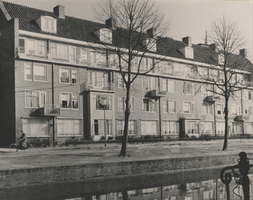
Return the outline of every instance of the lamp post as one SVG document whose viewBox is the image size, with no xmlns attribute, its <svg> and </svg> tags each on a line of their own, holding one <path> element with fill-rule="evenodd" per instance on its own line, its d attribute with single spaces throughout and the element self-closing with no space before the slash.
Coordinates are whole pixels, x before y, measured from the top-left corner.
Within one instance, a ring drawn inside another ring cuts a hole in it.
<svg viewBox="0 0 253 200">
<path fill-rule="evenodd" d="M 103 97 L 101 98 L 102 102 L 100 103 L 102 103 L 104 110 L 104 138 L 105 136 L 104 140 L 105 148 L 106 146 L 106 117 L 105 113 L 106 103 L 107 98 Z"/>
</svg>

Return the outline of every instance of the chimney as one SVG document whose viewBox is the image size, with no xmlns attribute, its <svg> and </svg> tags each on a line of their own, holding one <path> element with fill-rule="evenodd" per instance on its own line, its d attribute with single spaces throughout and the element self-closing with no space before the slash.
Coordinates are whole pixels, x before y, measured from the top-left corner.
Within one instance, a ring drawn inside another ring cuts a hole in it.
<svg viewBox="0 0 253 200">
<path fill-rule="evenodd" d="M 239 55 L 240 55 L 244 58 L 248 57 L 247 56 L 247 49 L 242 49 L 238 52 L 240 52 Z"/>
<path fill-rule="evenodd" d="M 212 44 L 209 45 L 209 46 L 212 51 L 216 51 L 216 44 L 214 43 Z"/>
<path fill-rule="evenodd" d="M 184 37 L 182 40 L 183 42 L 189 46 L 193 46 L 192 45 L 191 37 L 187 36 L 189 37 Z"/>
<path fill-rule="evenodd" d="M 107 27 L 108 26 L 110 28 L 114 29 L 113 19 L 112 18 L 108 18 L 110 19 L 107 19 L 105 23 Z"/>
<path fill-rule="evenodd" d="M 65 19 L 65 7 L 61 5 L 57 5 L 59 6 L 54 7 L 54 14 L 58 16 L 59 18 L 64 19 Z"/>
<path fill-rule="evenodd" d="M 149 37 L 153 38 L 154 37 L 154 33 L 155 33 L 153 28 L 151 28 L 147 30 L 147 35 L 148 33 Z"/>
</svg>

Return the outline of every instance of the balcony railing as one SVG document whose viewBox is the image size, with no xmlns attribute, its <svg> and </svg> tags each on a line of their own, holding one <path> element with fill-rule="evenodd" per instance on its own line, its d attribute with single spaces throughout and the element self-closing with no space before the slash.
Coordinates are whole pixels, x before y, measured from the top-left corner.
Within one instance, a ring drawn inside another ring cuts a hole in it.
<svg viewBox="0 0 253 200">
<path fill-rule="evenodd" d="M 80 92 L 91 91 L 103 91 L 114 92 L 115 90 L 115 84 L 110 82 L 106 82 L 108 83 L 103 85 L 105 86 L 95 86 L 85 81 L 85 82 L 80 85 Z"/>
<path fill-rule="evenodd" d="M 17 47 L 16 50 L 16 55 L 17 57 L 21 55 L 24 55 L 25 53 L 25 47 Z"/>
</svg>

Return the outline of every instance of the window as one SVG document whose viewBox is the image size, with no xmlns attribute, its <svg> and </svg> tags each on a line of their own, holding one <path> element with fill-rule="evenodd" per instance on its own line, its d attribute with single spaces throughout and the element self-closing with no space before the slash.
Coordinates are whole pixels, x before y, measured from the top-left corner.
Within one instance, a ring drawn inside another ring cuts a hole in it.
<svg viewBox="0 0 253 200">
<path fill-rule="evenodd" d="M 110 29 L 102 28 L 104 29 L 100 29 L 100 41 L 102 42 L 111 44 L 112 42 L 112 31 Z"/>
<path fill-rule="evenodd" d="M 187 81 L 183 82 L 183 94 L 188 95 L 193 95 L 194 93 L 194 84 L 190 82 L 185 82 Z"/>
<path fill-rule="evenodd" d="M 41 16 L 41 18 L 39 19 L 41 22 L 41 27 L 42 31 L 54 33 L 56 33 L 56 21 L 57 23 L 56 19 L 53 18 L 48 16 Z"/>
<path fill-rule="evenodd" d="M 213 113 L 213 111 L 212 104 L 208 103 L 203 103 L 202 106 L 202 114 L 204 114 L 209 115 L 207 114 L 212 115 Z"/>
<path fill-rule="evenodd" d="M 231 109 L 232 115 L 240 115 L 241 113 L 241 106 L 239 105 L 231 105 Z"/>
<path fill-rule="evenodd" d="M 218 135 L 223 135 L 225 131 L 225 123 L 223 122 L 216 122 L 216 130 Z"/>
<path fill-rule="evenodd" d="M 244 94 L 244 99 L 247 100 L 252 100 L 251 93 L 250 91 L 245 89 L 243 92 Z"/>
<path fill-rule="evenodd" d="M 128 135 L 136 135 L 137 133 L 136 121 L 134 120 L 129 120 L 128 127 Z M 123 120 L 117 120 L 117 135 L 119 135 L 123 136 L 124 131 L 124 127 L 125 121 Z"/>
<path fill-rule="evenodd" d="M 194 109 L 195 103 L 193 102 L 184 102 L 183 105 L 183 112 L 186 113 L 193 113 L 195 108 Z"/>
<path fill-rule="evenodd" d="M 125 109 L 125 105 L 126 107 L 125 102 L 125 97 L 118 97 L 118 110 L 120 111 L 124 111 Z M 134 109 L 134 98 L 130 98 L 129 102 L 130 106 L 129 104 L 130 108 L 130 112 L 131 110 L 133 113 Z"/>
<path fill-rule="evenodd" d="M 224 114 L 224 105 L 218 104 L 216 106 L 217 114 L 219 115 Z"/>
<path fill-rule="evenodd" d="M 94 122 L 94 134 L 97 135 L 104 136 L 105 134 L 108 135 L 112 135 L 112 120 L 108 120 L 104 121 L 104 119 L 95 119 Z"/>
<path fill-rule="evenodd" d="M 163 121 L 162 124 L 162 134 L 165 135 L 178 135 L 179 133 L 179 122 L 173 121 Z"/>
<path fill-rule="evenodd" d="M 201 134 L 210 134 L 208 135 L 213 134 L 214 134 L 213 127 L 213 122 L 201 122 Z"/>
<path fill-rule="evenodd" d="M 78 109 L 78 105 L 79 101 L 78 103 L 79 96 L 75 94 L 69 93 L 60 93 L 60 107 L 63 108 Z"/>
<path fill-rule="evenodd" d="M 89 71 L 88 74 L 88 81 L 89 85 L 95 88 L 104 88 L 108 87 L 109 81 L 109 76 L 108 72 L 98 71 Z"/>
<path fill-rule="evenodd" d="M 25 99 L 26 104 L 25 105 L 26 108 L 33 108 L 44 107 L 46 103 L 46 93 L 45 91 L 33 90 L 26 90 L 25 95 L 25 97 L 26 101 Z"/>
<path fill-rule="evenodd" d="M 52 53 L 52 57 L 57 59 L 68 60 L 72 61 L 73 63 L 75 60 L 76 52 L 75 47 L 71 46 L 70 47 L 67 45 L 59 43 L 51 42 L 50 45 L 50 52 Z"/>
<path fill-rule="evenodd" d="M 142 110 L 145 112 L 156 112 L 156 102 L 154 100 L 150 99 L 143 99 Z"/>
<path fill-rule="evenodd" d="M 143 82 L 142 86 L 143 90 L 151 90 L 155 89 L 155 78 L 151 77 L 153 78 L 149 77 L 143 77 Z"/>
<path fill-rule="evenodd" d="M 25 80 L 36 81 L 47 81 L 47 66 L 42 64 L 32 63 L 25 63 L 24 70 Z"/>
<path fill-rule="evenodd" d="M 23 127 L 22 128 L 25 133 L 26 133 L 26 137 L 49 137 L 50 129 L 50 127 L 48 121 L 50 119 L 45 119 L 39 118 L 41 119 L 35 118 L 28 118 L 26 119 L 22 119 L 22 123 Z"/>
<path fill-rule="evenodd" d="M 246 123 L 245 121 L 244 126 L 244 132 L 247 134 L 252 134 L 253 132 L 253 123 Z"/>
<path fill-rule="evenodd" d="M 94 109 L 97 110 L 112 110 L 112 96 L 110 95 L 93 95 Z"/>
<path fill-rule="evenodd" d="M 38 56 L 46 56 L 46 41 L 41 40 L 37 40 L 28 38 L 26 39 L 20 39 L 19 42 L 20 46 L 24 48 L 23 51 L 24 49 L 23 53 L 27 52 L 26 53 L 26 54 Z"/>
<path fill-rule="evenodd" d="M 59 73 L 60 83 L 67 83 L 76 84 L 77 82 L 77 75 L 78 77 L 77 73 L 78 75 L 77 69 L 69 68 L 64 68 L 60 67 L 59 69 Z"/>
<path fill-rule="evenodd" d="M 77 136 L 81 136 L 81 120 L 63 119 L 57 119 L 57 136 L 62 137 Z"/>
<path fill-rule="evenodd" d="M 160 88 L 161 86 L 161 91 L 167 91 L 169 93 L 174 93 L 175 91 L 175 81 L 173 80 L 165 79 L 161 79 L 161 84 Z"/>
<path fill-rule="evenodd" d="M 232 122 L 232 133 L 239 134 L 243 133 L 242 132 L 242 128 L 243 124 L 242 122 Z"/>
<path fill-rule="evenodd" d="M 177 112 L 176 111 L 176 101 L 172 100 L 164 100 L 164 112 L 173 113 Z"/>
<path fill-rule="evenodd" d="M 199 132 L 199 121 L 187 121 L 185 122 L 186 124 L 186 133 L 189 134 L 198 134 Z"/>
<path fill-rule="evenodd" d="M 80 48 L 80 53 L 79 62 L 82 63 L 87 62 L 89 58 L 89 51 L 88 50 L 84 48 Z"/>
<path fill-rule="evenodd" d="M 69 49 L 69 61 L 72 62 L 76 62 L 76 47 L 70 46 Z"/>
<path fill-rule="evenodd" d="M 141 135 L 158 135 L 157 125 L 157 121 L 141 121 Z"/>
</svg>

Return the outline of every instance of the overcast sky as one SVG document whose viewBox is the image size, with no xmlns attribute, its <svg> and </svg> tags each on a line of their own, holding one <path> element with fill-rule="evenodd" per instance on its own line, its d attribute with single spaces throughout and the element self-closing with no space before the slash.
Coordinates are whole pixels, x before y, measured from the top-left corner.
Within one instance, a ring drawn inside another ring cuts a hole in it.
<svg viewBox="0 0 253 200">
<path fill-rule="evenodd" d="M 184 36 L 191 36 L 193 44 L 204 43 L 205 39 L 205 32 L 210 30 L 210 25 L 212 21 L 225 15 L 237 23 L 239 29 L 241 30 L 247 41 L 245 48 L 248 48 L 248 53 L 252 54 L 252 37 L 253 31 L 252 26 L 253 20 L 252 9 L 253 1 L 199 1 L 195 1 L 187 0 L 189 1 L 156 0 L 157 5 L 161 13 L 165 15 L 165 20 L 172 20 L 170 31 L 168 36 L 180 41 Z M 96 8 L 97 0 L 4 0 L 6 1 L 36 8 L 49 11 L 53 11 L 53 7 L 60 4 L 64 6 L 66 15 L 88 20 L 96 21 L 95 13 L 93 8 Z"/>
</svg>

